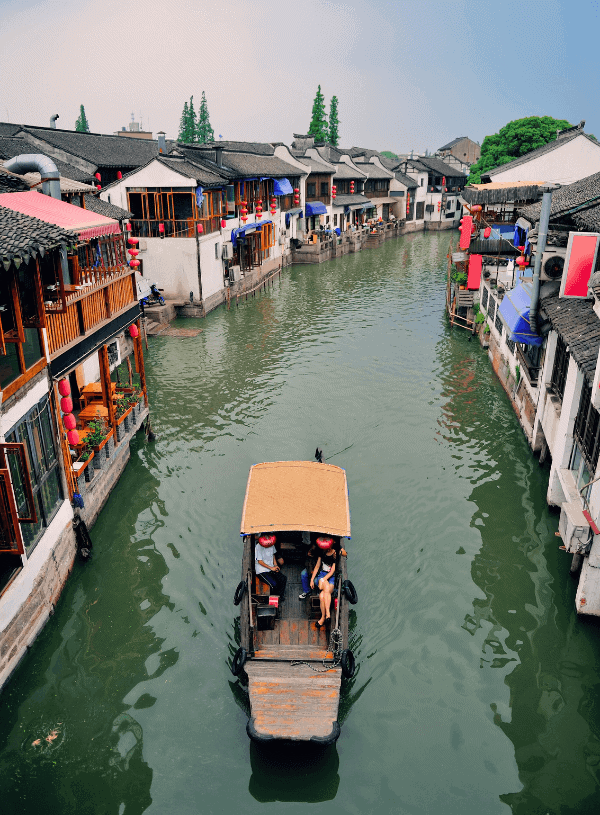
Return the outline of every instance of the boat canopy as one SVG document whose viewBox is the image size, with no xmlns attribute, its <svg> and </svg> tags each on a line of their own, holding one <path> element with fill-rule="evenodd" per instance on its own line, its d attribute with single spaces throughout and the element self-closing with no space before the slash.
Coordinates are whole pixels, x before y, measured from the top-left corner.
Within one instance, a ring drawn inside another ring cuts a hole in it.
<svg viewBox="0 0 600 815">
<path fill-rule="evenodd" d="M 335 465 L 306 461 L 281 461 L 254 465 L 250 470 L 242 512 L 241 535 L 283 531 L 306 531 L 350 538 L 350 518 L 347 483 L 345 470 Z"/>
</svg>

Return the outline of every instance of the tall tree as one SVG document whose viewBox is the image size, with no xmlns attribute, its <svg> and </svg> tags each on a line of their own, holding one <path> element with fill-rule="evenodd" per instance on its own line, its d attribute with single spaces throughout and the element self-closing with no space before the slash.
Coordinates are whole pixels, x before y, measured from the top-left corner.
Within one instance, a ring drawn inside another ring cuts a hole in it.
<svg viewBox="0 0 600 815">
<path fill-rule="evenodd" d="M 90 132 L 89 124 L 85 112 L 83 103 L 80 107 L 80 112 L 79 116 L 76 121 L 75 126 L 75 130 L 78 132 Z"/>
<path fill-rule="evenodd" d="M 547 116 L 543 117 L 529 117 L 512 121 L 500 129 L 498 133 L 484 138 L 481 148 L 480 160 L 470 168 L 469 183 L 480 183 L 482 175 L 497 167 L 501 166 L 557 138 L 557 131 L 571 126 L 567 120 L 558 120 Z"/>
<path fill-rule="evenodd" d="M 321 91 L 321 86 L 319 85 L 313 104 L 311 121 L 308 131 L 308 135 L 312 135 L 316 141 L 328 142 L 329 136 L 327 120 L 327 116 L 325 110 L 325 102 L 324 97 Z"/>
<path fill-rule="evenodd" d="M 198 115 L 198 120 L 196 128 L 196 138 L 199 143 L 214 142 L 214 132 L 211 126 L 205 93 L 203 90 L 201 103 Z"/>
<path fill-rule="evenodd" d="M 197 141 L 196 132 L 196 115 L 193 103 L 193 95 L 192 95 L 189 102 L 188 109 L 188 116 L 187 135 L 188 133 L 187 143 L 193 143 Z"/>
<path fill-rule="evenodd" d="M 329 143 L 333 146 L 338 148 L 339 140 L 339 129 L 338 106 L 338 98 L 334 95 L 331 100 L 330 104 L 329 123 Z"/>
<path fill-rule="evenodd" d="M 188 129 L 189 113 L 187 101 L 185 101 L 180 121 L 178 136 L 178 141 L 185 143 L 187 142 L 187 133 Z"/>
</svg>

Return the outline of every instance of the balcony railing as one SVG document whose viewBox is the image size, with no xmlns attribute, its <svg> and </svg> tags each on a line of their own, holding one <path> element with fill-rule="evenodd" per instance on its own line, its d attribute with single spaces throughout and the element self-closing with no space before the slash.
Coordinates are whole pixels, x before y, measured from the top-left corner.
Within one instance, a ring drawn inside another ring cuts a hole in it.
<svg viewBox="0 0 600 815">
<path fill-rule="evenodd" d="M 306 194 L 306 201 L 310 202 L 313 201 L 319 201 L 326 205 L 330 204 L 330 194 L 324 195 L 310 195 Z"/>
<path fill-rule="evenodd" d="M 208 234 L 219 230 L 221 218 L 226 216 L 219 216 L 221 215 L 208 218 L 204 218 L 196 220 L 193 218 L 182 220 L 131 220 L 132 231 L 131 236 L 145 238 L 176 237 L 182 238 L 185 237 L 194 237 L 196 233 L 197 224 L 203 225 L 203 234 Z"/>
<path fill-rule="evenodd" d="M 66 310 L 61 303 L 46 304 L 46 328 L 50 355 L 53 356 L 71 343 L 85 335 L 97 326 L 137 302 L 137 288 L 134 274 L 129 267 L 117 267 L 111 274 L 109 270 L 80 270 L 81 279 L 92 281 L 86 285 L 65 287 L 66 295 Z"/>
</svg>

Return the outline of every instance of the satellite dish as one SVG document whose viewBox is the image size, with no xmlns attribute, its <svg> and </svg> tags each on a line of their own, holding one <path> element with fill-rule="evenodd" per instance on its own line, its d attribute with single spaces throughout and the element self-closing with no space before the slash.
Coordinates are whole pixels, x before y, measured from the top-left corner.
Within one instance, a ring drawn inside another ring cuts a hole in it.
<svg viewBox="0 0 600 815">
<path fill-rule="evenodd" d="M 545 260 L 543 267 L 543 271 L 549 280 L 559 280 L 562 276 L 564 265 L 564 258 L 558 255 L 553 255 Z"/>
</svg>

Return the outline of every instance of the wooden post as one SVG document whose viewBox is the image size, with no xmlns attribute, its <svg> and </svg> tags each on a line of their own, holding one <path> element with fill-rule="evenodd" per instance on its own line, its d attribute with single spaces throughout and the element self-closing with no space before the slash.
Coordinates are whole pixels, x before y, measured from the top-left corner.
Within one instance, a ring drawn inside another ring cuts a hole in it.
<svg viewBox="0 0 600 815">
<path fill-rule="evenodd" d="M 133 375 L 131 363 L 130 356 L 127 357 L 127 362 L 129 381 L 129 387 L 133 387 Z"/>
<path fill-rule="evenodd" d="M 148 400 L 146 382 L 144 365 L 143 350 L 141 336 L 139 335 L 133 339 L 136 365 L 136 369 L 140 377 L 140 382 L 146 407 L 148 407 Z M 139 328 L 139 320 L 138 322 L 138 330 Z"/>
<path fill-rule="evenodd" d="M 102 390 L 103 402 L 108 410 L 108 423 L 113 432 L 114 441 L 115 447 L 117 444 L 116 419 L 115 405 L 112 396 L 112 391 L 110 373 L 110 365 L 108 355 L 108 349 L 107 345 L 103 345 L 99 352 L 100 371 Z"/>
</svg>

